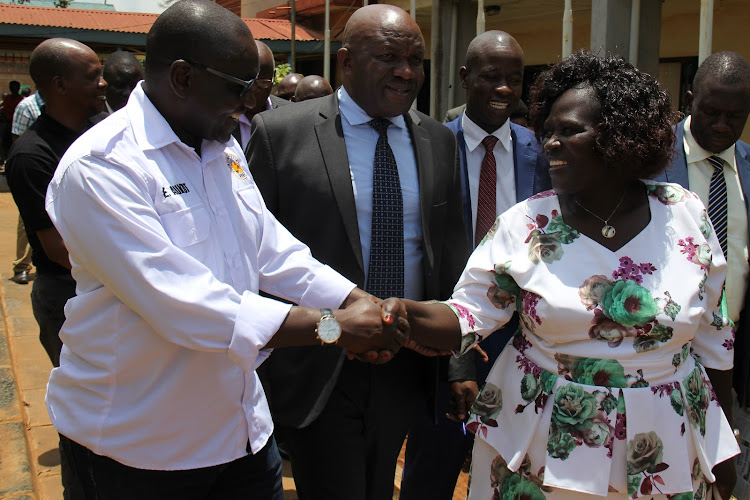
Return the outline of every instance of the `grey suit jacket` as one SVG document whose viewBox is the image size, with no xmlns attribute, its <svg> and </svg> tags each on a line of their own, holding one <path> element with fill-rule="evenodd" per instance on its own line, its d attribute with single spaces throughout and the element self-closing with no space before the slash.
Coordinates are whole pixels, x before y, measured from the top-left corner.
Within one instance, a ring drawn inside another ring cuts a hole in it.
<svg viewBox="0 0 750 500">
<path fill-rule="evenodd" d="M 249 167 L 269 209 L 295 236 L 309 246 L 314 257 L 329 265 L 360 286 L 364 286 L 365 275 L 353 189 L 337 98 L 335 94 L 287 106 L 271 113 L 261 113 L 253 119 L 252 135 L 247 151 Z M 411 111 L 404 117 L 412 137 L 418 169 L 423 237 L 424 299 L 445 299 L 449 297 L 468 256 L 462 213 L 461 178 L 458 166 L 455 137 L 450 130 L 419 112 Z M 340 348 L 316 347 L 277 349 L 267 362 L 264 384 L 277 424 L 300 428 L 314 420 L 325 405 L 342 365 L 344 354 Z M 423 372 L 414 374 L 414 378 L 424 377 Z"/>
</svg>

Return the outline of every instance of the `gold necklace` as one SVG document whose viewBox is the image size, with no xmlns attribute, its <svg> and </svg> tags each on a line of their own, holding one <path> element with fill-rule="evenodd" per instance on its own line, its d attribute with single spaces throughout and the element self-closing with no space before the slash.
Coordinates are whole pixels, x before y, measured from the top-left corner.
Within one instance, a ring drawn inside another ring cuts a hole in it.
<svg viewBox="0 0 750 500">
<path fill-rule="evenodd" d="M 602 236 L 608 239 L 610 239 L 614 237 L 616 233 L 616 229 L 608 223 L 609 221 L 615 213 L 619 208 L 624 200 L 627 190 L 627 188 L 623 193 L 622 197 L 617 205 L 607 218 L 605 219 L 594 213 L 579 203 L 579 202 L 575 197 L 574 199 L 575 203 L 581 208 L 604 223 L 604 225 L 601 231 Z"/>
</svg>

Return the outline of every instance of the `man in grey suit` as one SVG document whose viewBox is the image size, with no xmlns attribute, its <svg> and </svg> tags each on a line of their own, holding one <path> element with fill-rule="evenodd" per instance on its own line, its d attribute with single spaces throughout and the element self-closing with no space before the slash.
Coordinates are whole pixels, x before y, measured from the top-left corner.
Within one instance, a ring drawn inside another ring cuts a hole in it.
<svg viewBox="0 0 750 500">
<path fill-rule="evenodd" d="M 239 119 L 239 125 L 232 134 L 245 152 L 252 130 L 251 122 L 254 116 L 259 113 L 264 111 L 278 108 L 278 107 L 290 104 L 290 101 L 271 95 L 271 91 L 275 68 L 275 60 L 272 52 L 266 44 L 260 41 L 254 40 L 259 54 L 259 70 L 257 78 L 251 90 L 255 99 L 255 104 L 253 108 L 248 108 L 245 112 Z"/>
<path fill-rule="evenodd" d="M 750 64 L 736 52 L 725 51 L 712 54 L 701 64 L 694 78 L 692 89 L 685 96 L 690 115 L 675 126 L 676 154 L 671 165 L 657 180 L 678 183 L 696 193 L 707 207 L 710 217 L 712 210 L 710 198 L 717 199 L 708 193 L 726 190 L 726 208 L 723 215 L 712 217 L 712 223 L 721 240 L 721 233 L 725 234 L 724 248 L 729 270 L 726 283 L 726 292 L 729 316 L 736 324 L 734 384 L 741 405 L 748 406 L 748 381 L 750 377 L 750 320 L 747 316 L 750 311 L 749 296 L 746 292 L 749 271 L 748 256 L 750 193 L 750 145 L 739 140 L 750 112 Z"/>
<path fill-rule="evenodd" d="M 398 294 L 419 300 L 449 298 L 469 252 L 462 218 L 461 187 L 454 136 L 445 126 L 410 108 L 424 80 L 424 42 L 418 26 L 406 11 L 391 5 L 377 4 L 358 9 L 347 23 L 338 55 L 344 83 L 334 94 L 255 116 L 248 152 L 249 166 L 269 209 L 298 238 L 307 244 L 316 257 L 377 296 Z M 402 349 L 391 362 L 376 366 L 345 358 L 345 352 L 308 348 L 275 352 L 267 362 L 265 384 L 277 429 L 285 431 L 300 499 L 382 500 L 392 498 L 396 460 L 413 416 L 435 410 L 427 396 L 436 387 L 436 361 Z M 394 272 L 391 281 L 400 285 L 401 291 L 383 290 L 380 265 L 383 261 L 380 235 L 384 228 L 394 228 L 386 247 L 399 248 L 385 268 Z M 384 222 L 392 209 L 401 215 Z M 385 183 L 396 190 L 384 194 Z"/>
</svg>

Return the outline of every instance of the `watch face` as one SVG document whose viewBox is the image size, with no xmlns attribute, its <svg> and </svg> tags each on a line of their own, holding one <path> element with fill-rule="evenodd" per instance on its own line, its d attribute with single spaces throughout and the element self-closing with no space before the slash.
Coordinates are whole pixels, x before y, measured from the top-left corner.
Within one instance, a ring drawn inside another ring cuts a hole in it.
<svg viewBox="0 0 750 500">
<path fill-rule="evenodd" d="M 320 321 L 317 330 L 318 337 L 325 343 L 332 343 L 337 341 L 341 334 L 341 328 L 338 322 L 332 318 L 325 318 Z"/>
</svg>

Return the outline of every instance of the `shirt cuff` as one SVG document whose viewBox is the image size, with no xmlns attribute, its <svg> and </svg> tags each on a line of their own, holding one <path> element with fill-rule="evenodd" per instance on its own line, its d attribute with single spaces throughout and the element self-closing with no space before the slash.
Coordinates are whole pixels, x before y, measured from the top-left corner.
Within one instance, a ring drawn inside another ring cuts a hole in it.
<svg viewBox="0 0 750 500">
<path fill-rule="evenodd" d="M 304 293 L 300 299 L 299 305 L 316 309 L 327 308 L 335 309 L 340 307 L 340 306 L 356 286 L 356 284 L 347 279 L 327 265 L 315 270 L 315 275 Z"/>
<path fill-rule="evenodd" d="M 292 305 L 258 295 L 245 290 L 241 300 L 239 312 L 236 318 L 234 329 L 228 352 L 229 358 L 245 372 L 249 374 L 263 361 L 259 357 L 259 352 L 271 339 L 276 333 L 288 315 Z"/>
</svg>

